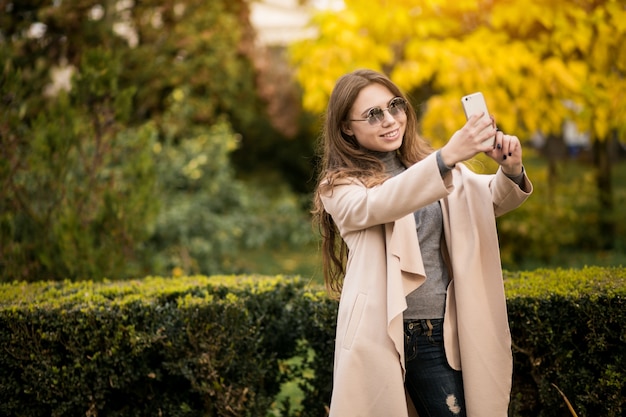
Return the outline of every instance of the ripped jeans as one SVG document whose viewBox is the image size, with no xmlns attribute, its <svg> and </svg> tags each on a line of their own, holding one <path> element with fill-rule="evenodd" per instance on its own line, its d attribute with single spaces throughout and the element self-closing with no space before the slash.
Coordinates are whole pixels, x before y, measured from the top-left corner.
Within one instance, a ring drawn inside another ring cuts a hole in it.
<svg viewBox="0 0 626 417">
<path fill-rule="evenodd" d="M 451 368 L 446 359 L 443 342 L 443 319 L 421 319 L 404 321 L 406 377 L 405 386 L 418 412 L 420 417 L 466 417 L 464 393 L 461 372 Z"/>
</svg>

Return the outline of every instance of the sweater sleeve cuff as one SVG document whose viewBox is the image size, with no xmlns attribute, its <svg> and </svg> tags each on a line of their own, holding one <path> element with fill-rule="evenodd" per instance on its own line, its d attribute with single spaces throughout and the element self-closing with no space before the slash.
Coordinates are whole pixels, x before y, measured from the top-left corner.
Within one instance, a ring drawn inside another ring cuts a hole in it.
<svg viewBox="0 0 626 417">
<path fill-rule="evenodd" d="M 452 170 L 455 166 L 456 165 L 448 166 L 446 165 L 443 160 L 439 149 L 436 153 L 436 158 L 439 170 L 442 177 L 447 173 Z"/>
<path fill-rule="evenodd" d="M 511 176 L 505 173 L 505 175 L 519 186 L 520 186 L 523 184 L 525 171 L 524 166 L 522 166 L 522 170 L 520 174 L 513 176 Z"/>
</svg>

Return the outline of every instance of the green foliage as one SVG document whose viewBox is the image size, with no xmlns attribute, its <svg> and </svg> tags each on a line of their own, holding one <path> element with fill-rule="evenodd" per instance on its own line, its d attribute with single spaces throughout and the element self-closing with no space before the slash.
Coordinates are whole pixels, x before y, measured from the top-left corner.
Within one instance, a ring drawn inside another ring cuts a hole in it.
<svg viewBox="0 0 626 417">
<path fill-rule="evenodd" d="M 138 2 L 98 2 L 91 0 L 76 0 L 51 3 L 25 0 L 4 5 L 0 28 L 0 107 L 0 185 L 0 280 L 77 279 L 125 278 L 144 274 L 223 273 L 250 269 L 242 251 L 312 240 L 300 201 L 284 186 L 272 184 L 272 194 L 263 189 L 267 180 L 248 186 L 236 179 L 231 162 L 232 154 L 242 142 L 241 129 L 258 126 L 265 113 L 256 94 L 254 67 L 249 60 L 252 42 L 247 1 L 153 0 Z M 69 85 L 59 89 L 54 82 L 57 75 L 67 74 Z"/>
<path fill-rule="evenodd" d="M 0 338 L 3 348 L 0 358 L 0 411 L 3 415 L 30 416 L 89 415 L 134 416 L 260 416 L 269 408 L 280 386 L 278 360 L 293 352 L 295 345 L 294 317 L 290 314 L 297 291 L 303 287 L 298 281 L 252 277 L 197 276 L 177 280 L 158 278 L 112 283 L 49 283 L 0 285 Z"/>
<path fill-rule="evenodd" d="M 588 162 L 583 158 L 572 158 L 557 162 L 550 166 L 533 150 L 525 150 L 525 169 L 534 187 L 533 193 L 525 203 L 515 210 L 497 219 L 502 263 L 505 269 L 533 269 L 543 267 L 564 267 L 579 268 L 586 265 L 607 266 L 622 265 L 626 263 L 623 248 L 626 243 L 623 238 L 626 231 L 626 212 L 617 210 L 612 214 L 615 224 L 616 250 L 612 251 L 597 250 L 603 237 L 597 226 L 599 221 L 601 210 L 598 203 L 598 191 L 592 171 L 587 170 Z M 617 163 L 613 170 L 613 181 L 616 185 L 614 191 L 616 208 L 625 201 L 626 184 L 623 180 L 626 175 L 626 163 Z M 469 166 L 474 170 L 481 173 L 493 173 L 497 168 L 494 162 L 478 156 Z"/>
<path fill-rule="evenodd" d="M 327 297 L 325 293 L 320 290 L 305 293 L 300 301 L 299 305 L 302 309 L 303 320 L 301 337 L 305 342 L 298 345 L 298 355 L 304 359 L 295 372 L 300 376 L 299 387 L 304 394 L 300 417 L 317 417 L 327 415 L 326 410 L 330 401 L 333 371 L 332 365 L 334 356 L 337 307 L 337 301 Z"/>
<path fill-rule="evenodd" d="M 126 64 L 129 71 L 123 78 L 123 82 L 140 86 L 137 97 L 135 115 L 142 119 L 148 115 L 160 117 L 167 109 L 165 99 L 176 89 L 182 88 L 187 89 L 186 99 L 189 112 L 187 122 L 199 125 L 208 125 L 216 123 L 222 115 L 228 115 L 232 122 L 251 123 L 262 111 L 256 92 L 254 80 L 254 69 L 249 56 L 252 47 L 251 28 L 248 18 L 248 6 L 245 0 L 221 0 L 208 2 L 203 0 L 147 0 L 129 6 L 128 19 L 137 32 L 137 46 L 126 50 Z"/>
<path fill-rule="evenodd" d="M 514 394 L 512 405 L 516 415 L 564 416 L 567 409 L 552 383 L 563 391 L 579 415 L 597 415 L 615 417 L 623 415 L 626 405 L 626 335 L 624 324 L 626 320 L 626 270 L 622 268 L 605 268 L 592 267 L 579 270 L 539 270 L 532 272 L 508 273 L 505 281 L 514 346 L 515 370 Z"/>
<path fill-rule="evenodd" d="M 500 241 L 502 262 L 510 269 L 517 268 L 531 262 L 540 265 L 544 265 L 559 256 L 564 250 L 576 248 L 592 250 L 599 239 L 597 226 L 597 208 L 596 189 L 592 173 L 588 171 L 580 170 L 579 164 L 563 162 L 563 172 L 559 175 L 560 181 L 550 181 L 548 167 L 543 164 L 538 164 L 536 158 L 527 158 L 525 168 L 534 186 L 533 194 L 521 207 L 497 219 Z"/>
<path fill-rule="evenodd" d="M 136 280 L 109 282 L 48 282 L 0 284 L 0 414 L 20 416 L 81 415 L 265 416 L 322 417 L 330 398 L 337 302 L 329 299 L 320 287 L 310 287 L 298 278 L 247 276 L 194 276 L 175 279 L 152 277 Z M 516 417 L 554 417 L 568 415 L 566 405 L 554 384 L 565 394 L 579 415 L 621 417 L 626 406 L 626 314 L 626 268 L 597 268 L 542 270 L 504 273 L 514 353 L 514 378 L 510 415 Z M 294 406 L 278 393 L 286 381 L 298 386 L 302 401 Z"/>
<path fill-rule="evenodd" d="M 229 156 L 238 145 L 239 135 L 235 134 L 227 121 L 223 120 L 208 128 L 197 126 L 191 128 L 181 123 L 188 113 L 190 104 L 182 90 L 175 90 L 171 99 L 173 103 L 163 119 L 166 136 L 163 145 L 159 144 L 155 147 L 159 182 L 160 212 L 147 248 L 151 252 L 149 270 L 160 275 L 170 273 L 174 269 L 184 274 L 197 273 L 250 272 L 246 267 L 245 251 L 261 247 L 275 247 L 279 244 L 301 243 L 312 239 L 308 218 L 301 212 L 297 199 L 284 190 L 275 195 L 269 193 L 270 187 L 262 184 L 256 189 L 237 179 L 230 163 Z"/>
<path fill-rule="evenodd" d="M 103 273 L 117 275 L 131 270 L 137 243 L 147 237 L 141 221 L 150 220 L 157 208 L 150 200 L 154 185 L 154 165 L 149 153 L 155 138 L 154 129 L 147 126 L 123 129 L 124 115 L 128 113 L 132 89 L 119 90 L 116 80 L 120 71 L 118 57 L 105 50 L 93 50 L 84 56 L 73 90 L 48 99 L 45 107 L 28 121 L 20 111 L 7 114 L 7 124 L 23 134 L 13 136 L 13 132 L 3 136 L 3 142 L 7 143 L 6 158 L 12 166 L 2 171 L 4 186 L 0 194 L 0 203 L 3 232 L 0 259 L 4 267 L 4 279 L 48 279 L 69 278 L 78 279 Z M 11 78 L 3 87 L 3 94 L 11 96 L 10 107 L 30 104 L 15 101 L 21 90 L 27 88 L 21 78 Z"/>
<path fill-rule="evenodd" d="M 585 297 L 593 298 L 602 295 L 610 297 L 621 297 L 626 291 L 626 269 L 621 267 L 602 268 L 598 267 L 585 267 L 581 269 L 539 269 L 532 271 L 510 272 L 505 270 L 505 287 L 507 298 L 510 302 L 519 298 L 533 298 L 538 299 L 552 296 L 565 297 L 574 299 Z"/>
</svg>

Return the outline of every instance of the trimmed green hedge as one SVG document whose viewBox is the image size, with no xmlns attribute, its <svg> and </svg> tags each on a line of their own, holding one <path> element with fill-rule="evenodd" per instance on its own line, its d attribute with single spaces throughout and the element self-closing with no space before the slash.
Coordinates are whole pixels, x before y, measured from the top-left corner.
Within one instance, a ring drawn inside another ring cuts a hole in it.
<svg viewBox="0 0 626 417">
<path fill-rule="evenodd" d="M 93 283 L 49 283 L 0 285 L 0 416 L 264 416 L 280 388 L 281 376 L 278 360 L 293 355 L 297 337 L 297 318 L 289 314 L 297 291 L 302 291 L 302 283 L 278 278 L 240 277 L 190 277 L 182 279 L 147 278 L 140 281 Z"/>
<path fill-rule="evenodd" d="M 336 302 L 328 299 L 321 288 L 310 286 L 298 278 L 247 276 L 198 276 L 181 278 L 155 278 L 118 282 L 13 283 L 0 286 L 0 416 L 272 416 L 324 417 L 332 382 L 332 363 Z M 515 374 L 510 416 L 566 416 L 570 413 L 556 386 L 565 394 L 580 416 L 622 416 L 626 405 L 626 308 L 626 268 L 585 268 L 581 270 L 539 270 L 531 272 L 506 273 L 505 281 L 514 346 Z M 299 409 L 292 409 L 288 402 L 275 401 L 284 381 L 297 381 L 303 397 Z"/>
<path fill-rule="evenodd" d="M 564 393 L 579 416 L 622 417 L 626 411 L 626 268 L 609 268 L 589 267 L 578 270 L 540 270 L 529 272 L 507 274 L 505 284 L 513 343 L 515 364 L 512 409 L 511 416 L 569 416 L 566 405 L 557 388 Z"/>
</svg>

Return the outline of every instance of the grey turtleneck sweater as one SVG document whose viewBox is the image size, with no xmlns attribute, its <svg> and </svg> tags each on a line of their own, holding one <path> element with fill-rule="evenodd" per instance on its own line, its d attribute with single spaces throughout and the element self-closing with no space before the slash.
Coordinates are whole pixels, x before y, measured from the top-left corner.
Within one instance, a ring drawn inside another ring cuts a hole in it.
<svg viewBox="0 0 626 417">
<path fill-rule="evenodd" d="M 422 285 L 407 296 L 408 307 L 404 314 L 404 320 L 442 318 L 444 314 L 446 291 L 449 280 L 447 269 L 442 254 L 441 246 L 443 239 L 443 221 L 442 212 L 439 200 L 417 210 L 414 214 L 421 253 L 426 275 L 426 280 Z M 395 152 L 376 154 L 385 165 L 386 172 L 394 176 L 402 172 L 406 169 L 401 163 Z M 438 158 L 440 173 L 443 175 L 451 169 L 445 165 L 439 156 Z"/>
</svg>

